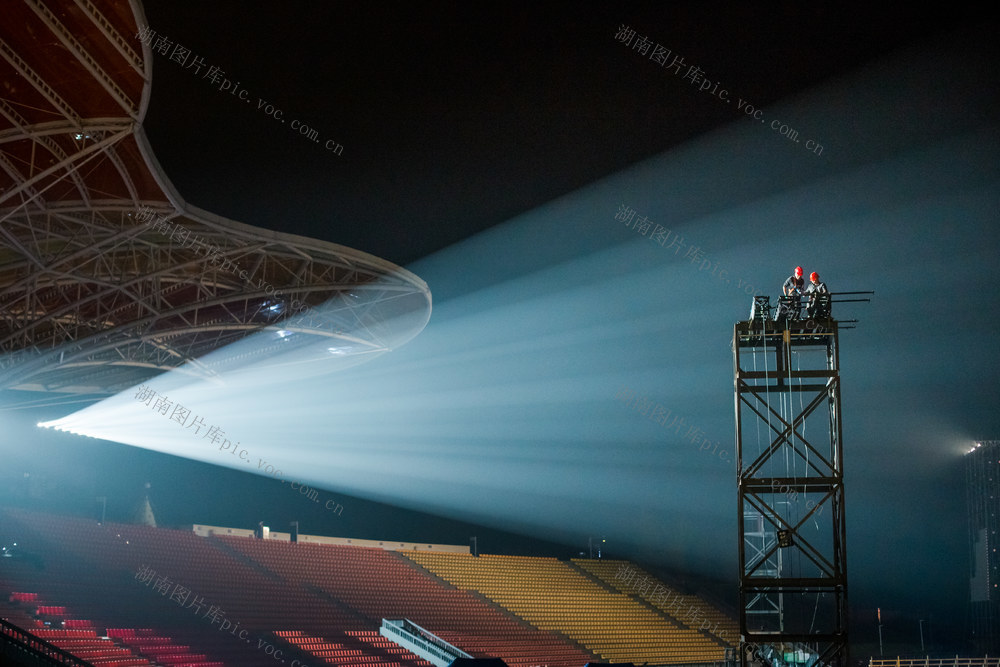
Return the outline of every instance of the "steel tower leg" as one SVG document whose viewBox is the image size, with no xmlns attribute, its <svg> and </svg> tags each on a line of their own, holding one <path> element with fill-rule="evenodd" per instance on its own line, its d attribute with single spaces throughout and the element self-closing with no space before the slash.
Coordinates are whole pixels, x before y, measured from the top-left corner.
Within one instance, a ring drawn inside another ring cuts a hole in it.
<svg viewBox="0 0 1000 667">
<path fill-rule="evenodd" d="M 776 322 L 757 316 L 753 320 L 735 323 L 733 340 L 738 500 L 740 629 L 739 663 L 744 667 L 758 661 L 772 665 L 800 663 L 848 667 L 846 542 L 837 321 L 831 319 Z"/>
</svg>

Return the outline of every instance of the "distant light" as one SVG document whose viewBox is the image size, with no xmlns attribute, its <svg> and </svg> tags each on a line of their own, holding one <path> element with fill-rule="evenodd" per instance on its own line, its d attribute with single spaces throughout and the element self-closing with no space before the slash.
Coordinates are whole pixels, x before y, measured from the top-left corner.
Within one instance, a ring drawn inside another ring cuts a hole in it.
<svg viewBox="0 0 1000 667">
<path fill-rule="evenodd" d="M 293 334 L 291 333 L 294 333 L 286 330 L 280 330 L 276 332 L 279 339 L 280 338 L 285 338 Z"/>
<path fill-rule="evenodd" d="M 280 310 L 282 305 L 281 303 L 275 303 L 267 308 L 269 311 L 276 312 Z"/>
<path fill-rule="evenodd" d="M 340 355 L 342 356 L 348 354 L 348 352 L 342 349 L 333 347 L 327 348 L 327 350 L 332 354 L 336 355 Z"/>
</svg>

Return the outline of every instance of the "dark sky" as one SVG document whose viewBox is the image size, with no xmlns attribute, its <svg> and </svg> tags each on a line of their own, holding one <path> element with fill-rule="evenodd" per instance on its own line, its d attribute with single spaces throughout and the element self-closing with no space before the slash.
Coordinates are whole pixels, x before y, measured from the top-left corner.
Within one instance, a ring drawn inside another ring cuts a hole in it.
<svg viewBox="0 0 1000 667">
<path fill-rule="evenodd" d="M 792 265 L 819 266 L 835 290 L 877 289 L 876 301 L 844 311 L 862 323 L 843 335 L 850 561 L 856 642 L 872 645 L 876 605 L 896 624 L 891 642 L 917 642 L 917 618 L 931 617 L 950 648 L 962 649 L 967 555 L 960 447 L 971 438 L 1000 434 L 996 292 L 1000 166 L 995 28 L 963 6 L 883 8 L 861 3 L 656 3 L 593 7 L 572 3 L 357 4 L 286 2 L 147 3 L 149 26 L 191 50 L 247 91 L 244 101 L 160 55 L 154 57 L 152 98 L 144 126 L 161 166 L 188 203 L 241 222 L 344 244 L 407 266 L 429 282 L 436 304 L 430 325 L 415 341 L 330 385 L 307 383 L 328 404 L 391 390 L 400 394 L 377 419 L 387 429 L 406 423 L 396 456 L 423 448 L 429 461 L 512 484 L 509 495 L 470 494 L 444 521 L 415 523 L 412 512 L 446 503 L 432 492 L 407 495 L 405 478 L 388 485 L 376 470 L 355 481 L 311 458 L 314 483 L 353 502 L 342 523 L 310 518 L 331 534 L 461 542 L 476 528 L 452 520 L 582 545 L 589 530 L 614 537 L 623 555 L 733 583 L 735 494 L 731 471 L 657 430 L 613 400 L 623 383 L 669 406 L 722 442 L 733 437 L 730 327 L 749 310 L 749 296 L 714 280 L 613 219 L 622 204 L 693 239 L 736 280 L 773 295 Z M 204 511 L 235 524 L 275 506 L 274 523 L 292 515 L 272 481 L 126 446 L 106 443 L 66 458 L 67 441 L 53 434 L 49 473 L 61 480 L 90 469 L 78 493 L 114 487 L 122 500 L 149 477 L 166 523 L 199 522 Z M 729 103 L 698 89 L 614 38 L 622 24 L 662 45 L 730 92 Z M 736 108 L 739 99 L 801 131 L 803 143 L 796 146 Z M 275 392 L 246 421 L 292 414 L 300 394 Z M 532 549 L 539 543 L 494 531 L 483 550 Z M 560 479 L 532 487 L 541 459 Z M 318 145 L 291 130 L 292 119 L 318 130 Z M 804 150 L 807 137 L 824 145 L 821 156 Z M 344 147 L 340 156 L 322 147 L 328 139 Z M 507 400 L 507 388 L 537 399 Z M 258 506 L 231 498 L 275 498 Z M 283 111 L 278 120 L 265 114 L 267 103 Z M 357 416 L 331 412 L 355 428 Z"/>
<path fill-rule="evenodd" d="M 182 195 L 195 205 L 247 223 L 336 242 L 405 264 L 740 117 L 737 111 L 704 93 L 696 94 L 689 82 L 613 39 L 622 24 L 682 57 L 685 64 L 760 108 L 892 51 L 968 19 L 952 7 L 946 16 L 937 8 L 882 8 L 863 3 L 773 3 L 765 5 L 711 2 L 601 3 L 444 3 L 222 2 L 209 3 L 147 2 L 148 25 L 204 59 L 201 74 L 156 55 L 152 99 L 145 125 L 156 154 Z M 203 77 L 213 65 L 246 93 L 244 102 Z M 289 125 L 295 119 L 319 131 L 319 145 L 295 134 Z M 340 156 L 322 148 L 329 139 L 343 146 Z M 280 110 L 285 124 L 265 113 L 268 103 Z"/>
</svg>

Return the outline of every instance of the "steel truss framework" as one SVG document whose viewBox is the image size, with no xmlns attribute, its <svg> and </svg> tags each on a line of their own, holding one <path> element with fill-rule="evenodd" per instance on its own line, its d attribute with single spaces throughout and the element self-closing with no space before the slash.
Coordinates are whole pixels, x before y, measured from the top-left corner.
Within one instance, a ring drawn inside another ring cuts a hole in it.
<svg viewBox="0 0 1000 667">
<path fill-rule="evenodd" d="M 743 650 L 739 654 L 743 666 L 762 656 L 773 664 L 815 661 L 821 664 L 845 667 L 848 663 L 846 541 L 838 338 L 838 323 L 832 319 L 774 322 L 761 317 L 734 325 L 734 357 L 738 499 L 740 627 Z"/>
<path fill-rule="evenodd" d="M 997 553 L 996 547 L 1000 533 L 1000 514 L 997 510 L 997 499 L 1000 495 L 1000 440 L 977 440 L 973 449 L 965 455 L 965 465 L 967 504 L 969 528 L 970 578 L 970 634 L 977 651 L 985 655 L 995 654 L 1000 648 L 1000 594 L 996 593 L 995 584 L 1000 574 L 1000 557 Z"/>
<path fill-rule="evenodd" d="M 209 376 L 246 359 L 207 354 L 267 327 L 282 332 L 282 339 L 260 345 L 251 355 L 261 357 L 308 345 L 324 351 L 323 362 L 337 366 L 396 347 L 420 332 L 430 316 L 430 292 L 423 280 L 385 260 L 334 244 L 256 228 L 208 213 L 186 203 L 160 168 L 141 128 L 150 93 L 152 53 L 136 35 L 145 21 L 140 4 L 89 0 L 22 0 L 7 7 L 0 28 L 0 142 L 0 387 L 91 394 L 115 393 L 168 369 Z"/>
</svg>

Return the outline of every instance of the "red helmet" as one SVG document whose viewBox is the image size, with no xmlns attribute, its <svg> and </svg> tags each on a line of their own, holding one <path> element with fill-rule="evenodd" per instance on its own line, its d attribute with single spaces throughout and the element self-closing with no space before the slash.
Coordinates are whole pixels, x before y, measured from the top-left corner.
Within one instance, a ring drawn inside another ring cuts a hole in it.
<svg viewBox="0 0 1000 667">
<path fill-rule="evenodd" d="M 800 276 L 803 274 L 803 270 L 801 266 L 797 266 L 799 267 L 796 267 L 794 273 L 796 276 Z"/>
<path fill-rule="evenodd" d="M 810 275 L 810 281 L 813 282 L 818 282 L 819 280 L 819 274 L 816 272 L 812 272 Z"/>
</svg>

